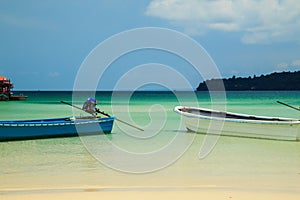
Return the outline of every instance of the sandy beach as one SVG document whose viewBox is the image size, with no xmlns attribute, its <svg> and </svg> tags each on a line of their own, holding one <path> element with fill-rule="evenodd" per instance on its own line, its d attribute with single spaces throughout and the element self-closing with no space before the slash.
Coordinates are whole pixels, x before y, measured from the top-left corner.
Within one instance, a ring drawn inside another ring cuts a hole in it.
<svg viewBox="0 0 300 200">
<path fill-rule="evenodd" d="M 202 160 L 197 159 L 197 150 L 201 141 L 196 142 L 187 152 L 188 156 L 184 156 L 171 166 L 156 172 L 138 175 L 119 172 L 102 166 L 99 162 L 95 162 L 92 171 L 91 169 L 81 170 L 85 167 L 84 163 L 88 160 L 82 160 L 80 172 L 73 167 L 74 163 L 64 168 L 60 168 L 67 163 L 61 162 L 59 170 L 45 173 L 43 171 L 29 172 L 22 174 L 2 174 L 0 193 L 1 200 L 15 200 L 20 199 L 24 200 L 51 199 L 84 199 L 88 200 L 99 199 L 158 199 L 218 199 L 222 200 L 229 199 L 241 199 L 250 200 L 269 199 L 280 200 L 284 199 L 295 200 L 300 198 L 300 177 L 298 167 L 298 155 L 297 153 L 298 143 L 289 143 L 277 141 L 255 140 L 251 140 L 240 138 L 223 137 L 210 156 Z M 237 142 L 234 148 L 224 148 L 224 144 L 233 142 Z M 275 146 L 282 149 L 285 146 L 291 146 L 286 151 L 278 152 Z M 260 160 L 256 155 L 260 152 Z M 289 155 L 289 158 L 284 158 L 285 154 Z M 275 152 L 277 156 L 270 156 Z M 257 149 L 252 153 L 252 148 Z M 289 150 L 296 150 L 293 153 Z"/>
<path fill-rule="evenodd" d="M 300 195 L 299 191 L 258 190 L 233 189 L 231 188 L 192 188 L 146 188 L 140 189 L 116 188 L 112 189 L 106 188 L 99 189 L 95 188 L 78 189 L 74 188 L 73 189 L 45 190 L 29 190 L 9 191 L 1 192 L 0 195 L 1 199 L 6 200 L 16 200 L 20 199 L 25 200 L 33 200 L 42 199 L 46 200 L 55 199 L 89 200 L 100 199 L 140 199 L 150 200 L 155 199 L 171 199 L 175 200 L 188 199 L 207 199 L 222 200 L 231 199 L 254 200 L 252 199 L 261 200 L 271 199 L 274 200 L 280 200 L 284 199 L 293 200 L 299 199 Z"/>
</svg>

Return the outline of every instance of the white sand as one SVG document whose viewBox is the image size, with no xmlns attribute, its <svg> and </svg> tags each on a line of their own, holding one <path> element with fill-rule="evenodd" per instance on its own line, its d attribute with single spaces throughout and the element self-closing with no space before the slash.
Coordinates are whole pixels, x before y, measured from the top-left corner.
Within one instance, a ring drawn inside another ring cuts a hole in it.
<svg viewBox="0 0 300 200">
<path fill-rule="evenodd" d="M 128 189 L 105 190 L 101 189 L 89 188 L 91 189 L 80 189 L 52 190 L 26 191 L 22 190 L 16 191 L 8 191 L 0 193 L 0 200 L 16 200 L 20 199 L 25 200 L 41 200 L 39 199 L 47 200 L 54 199 L 58 200 L 60 199 L 77 200 L 110 199 L 129 199 L 133 200 L 138 199 L 149 200 L 172 199 L 172 200 L 193 199 L 206 199 L 223 200 L 227 199 L 258 200 L 267 200 L 265 199 L 280 200 L 284 199 L 293 200 L 300 199 L 300 191 L 283 191 L 261 190 L 256 191 L 252 190 L 241 190 L 226 188 L 187 188 L 183 189 L 173 188 L 165 189 L 167 188 L 158 189 L 160 188 Z"/>
</svg>

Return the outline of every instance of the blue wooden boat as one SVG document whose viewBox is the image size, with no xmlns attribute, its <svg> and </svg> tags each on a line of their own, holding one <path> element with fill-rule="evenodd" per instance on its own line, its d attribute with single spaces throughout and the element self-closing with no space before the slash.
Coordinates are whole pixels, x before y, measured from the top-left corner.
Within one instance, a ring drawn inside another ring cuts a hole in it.
<svg viewBox="0 0 300 200">
<path fill-rule="evenodd" d="M 20 140 L 33 139 L 47 138 L 60 137 L 65 137 L 89 135 L 93 134 L 110 133 L 113 127 L 114 117 L 101 118 L 91 117 L 67 117 L 65 118 L 39 119 L 37 120 L 18 120 L 4 121 L 0 121 L 0 141 Z"/>
</svg>

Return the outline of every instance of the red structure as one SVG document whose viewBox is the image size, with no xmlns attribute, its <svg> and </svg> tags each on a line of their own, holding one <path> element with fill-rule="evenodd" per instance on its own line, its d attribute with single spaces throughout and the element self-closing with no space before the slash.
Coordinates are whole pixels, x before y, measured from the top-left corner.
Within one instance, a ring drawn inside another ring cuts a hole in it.
<svg viewBox="0 0 300 200">
<path fill-rule="evenodd" d="M 10 80 L 8 79 L 4 76 L 0 76 L 0 101 L 3 100 L 23 100 L 27 99 L 27 96 L 22 95 L 18 96 L 14 96 L 11 90 L 14 87 Z"/>
</svg>

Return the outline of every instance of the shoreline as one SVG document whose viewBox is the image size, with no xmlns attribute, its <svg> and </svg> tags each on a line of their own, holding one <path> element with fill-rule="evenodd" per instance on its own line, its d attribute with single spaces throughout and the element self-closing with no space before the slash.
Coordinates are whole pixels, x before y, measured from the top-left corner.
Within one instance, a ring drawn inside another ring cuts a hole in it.
<svg viewBox="0 0 300 200">
<path fill-rule="evenodd" d="M 174 199 L 200 199 L 198 198 L 207 199 L 243 199 L 248 200 L 252 199 L 261 200 L 270 199 L 277 200 L 286 199 L 293 200 L 299 199 L 300 195 L 300 190 L 287 190 L 253 189 L 223 187 L 208 186 L 194 186 L 190 187 L 100 187 L 64 188 L 57 189 L 57 188 L 48 189 L 44 188 L 28 189 L 14 189 L 0 190 L 0 196 L 2 200 L 19 199 L 27 200 L 36 199 L 75 199 L 73 200 L 82 199 L 117 199 L 125 198 L 128 199 Z"/>
</svg>

